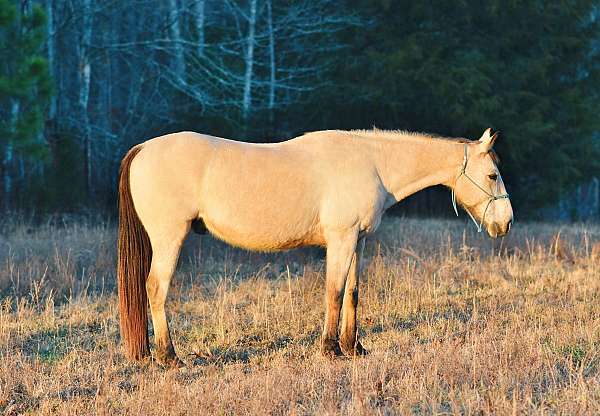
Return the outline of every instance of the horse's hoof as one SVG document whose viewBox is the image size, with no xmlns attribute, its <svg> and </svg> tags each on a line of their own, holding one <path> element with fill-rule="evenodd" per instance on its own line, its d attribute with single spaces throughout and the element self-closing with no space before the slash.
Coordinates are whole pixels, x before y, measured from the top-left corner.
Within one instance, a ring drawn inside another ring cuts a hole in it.
<svg viewBox="0 0 600 416">
<path fill-rule="evenodd" d="M 161 355 L 157 354 L 157 355 L 154 359 L 159 365 L 167 369 L 178 369 L 185 368 L 186 364 L 176 355 Z"/>
<path fill-rule="evenodd" d="M 159 361 L 160 364 L 167 369 L 181 369 L 186 368 L 186 364 L 176 356 L 175 357 L 164 360 Z"/>
<path fill-rule="evenodd" d="M 330 339 L 326 339 L 321 341 L 321 354 L 328 358 L 333 358 L 344 355 L 343 354 L 339 344 L 337 340 Z"/>
<path fill-rule="evenodd" d="M 340 342 L 341 349 L 344 355 L 351 357 L 361 356 L 365 356 L 369 353 L 362 345 L 360 341 L 356 340 L 354 343 L 350 342 L 351 343 Z"/>
<path fill-rule="evenodd" d="M 355 355 L 361 356 L 365 356 L 369 354 L 369 351 L 364 348 L 360 342 L 361 341 L 357 341 L 355 348 Z"/>
</svg>

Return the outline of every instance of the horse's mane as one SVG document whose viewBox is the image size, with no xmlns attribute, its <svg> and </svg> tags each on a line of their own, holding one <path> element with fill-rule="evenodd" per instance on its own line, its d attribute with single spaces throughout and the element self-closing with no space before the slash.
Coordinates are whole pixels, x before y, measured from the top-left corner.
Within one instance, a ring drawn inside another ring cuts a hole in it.
<svg viewBox="0 0 600 416">
<path fill-rule="evenodd" d="M 409 131 L 399 129 L 393 130 L 385 130 L 374 127 L 373 129 L 336 130 L 332 130 L 336 133 L 356 137 L 376 137 L 392 139 L 400 139 L 408 137 L 428 139 L 431 140 L 442 140 L 468 144 L 475 142 L 465 138 L 461 138 L 442 136 L 429 133 Z M 500 164 L 500 160 L 496 152 L 492 149 L 490 149 L 489 154 L 496 166 Z M 304 135 L 308 135 L 322 132 L 311 132 Z"/>
<path fill-rule="evenodd" d="M 399 138 L 406 137 L 412 137 L 428 139 L 452 141 L 462 143 L 470 143 L 471 141 L 465 138 L 459 138 L 442 136 L 424 132 L 417 132 L 398 129 L 392 130 L 383 130 L 375 127 L 370 130 L 363 129 L 355 130 L 350 130 L 349 133 L 356 134 L 361 136 L 374 137 Z"/>
<path fill-rule="evenodd" d="M 385 130 L 374 127 L 373 129 L 338 130 L 331 130 L 336 133 L 356 137 L 376 137 L 394 139 L 400 139 L 408 137 L 420 138 L 438 140 L 444 140 L 462 143 L 471 143 L 469 139 L 461 138 L 448 137 L 427 133 L 402 130 Z M 307 135 L 314 134 L 323 132 L 312 132 L 304 134 Z"/>
</svg>

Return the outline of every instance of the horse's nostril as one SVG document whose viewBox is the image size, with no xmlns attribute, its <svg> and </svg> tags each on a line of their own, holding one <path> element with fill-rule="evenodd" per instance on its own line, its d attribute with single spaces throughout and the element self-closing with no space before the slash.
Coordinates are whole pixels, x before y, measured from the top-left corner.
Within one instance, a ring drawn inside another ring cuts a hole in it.
<svg viewBox="0 0 600 416">
<path fill-rule="evenodd" d="M 509 220 L 508 224 L 507 222 L 506 232 L 508 232 L 510 229 L 512 224 L 512 220 Z"/>
</svg>

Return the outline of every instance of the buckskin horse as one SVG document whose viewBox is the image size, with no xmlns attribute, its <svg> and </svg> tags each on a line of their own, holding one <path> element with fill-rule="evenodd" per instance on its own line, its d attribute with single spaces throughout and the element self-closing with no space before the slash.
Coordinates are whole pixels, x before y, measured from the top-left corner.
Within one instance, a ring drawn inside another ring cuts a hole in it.
<svg viewBox="0 0 600 416">
<path fill-rule="evenodd" d="M 190 229 L 205 231 L 230 244 L 250 250 L 273 251 L 317 244 L 326 248 L 326 276 L 325 317 L 320 349 L 326 356 L 366 354 L 357 334 L 359 263 L 366 237 L 376 230 L 386 209 L 419 190 L 441 184 L 451 189 L 454 209 L 457 201 L 475 221 L 480 231 L 483 226 L 493 239 L 509 232 L 513 216 L 512 208 L 498 169 L 496 156 L 492 148 L 497 136 L 487 129 L 479 140 L 453 139 L 401 131 L 375 131 L 325 131 L 313 132 L 281 143 L 251 144 L 190 132 L 181 132 L 151 139 L 132 148 L 122 160 L 119 179 L 118 284 L 121 335 L 127 358 L 138 360 L 150 355 L 146 306 L 149 302 L 155 338 L 155 358 L 166 366 L 182 365 L 174 350 L 165 313 L 165 300 L 183 241 Z"/>
</svg>

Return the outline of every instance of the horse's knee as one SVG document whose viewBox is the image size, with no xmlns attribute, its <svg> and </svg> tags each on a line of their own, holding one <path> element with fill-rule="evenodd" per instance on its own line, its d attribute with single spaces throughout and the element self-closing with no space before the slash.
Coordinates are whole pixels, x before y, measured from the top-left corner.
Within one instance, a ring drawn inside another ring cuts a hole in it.
<svg viewBox="0 0 600 416">
<path fill-rule="evenodd" d="M 338 275 L 340 276 L 326 276 L 326 292 L 327 296 L 331 301 L 340 302 L 343 300 L 346 282 L 346 276 Z"/>
<path fill-rule="evenodd" d="M 343 298 L 344 294 L 343 291 L 336 288 L 337 289 L 332 289 L 328 290 L 326 295 L 327 299 L 327 303 L 332 307 L 339 309 L 339 308 L 343 303 Z"/>
</svg>

